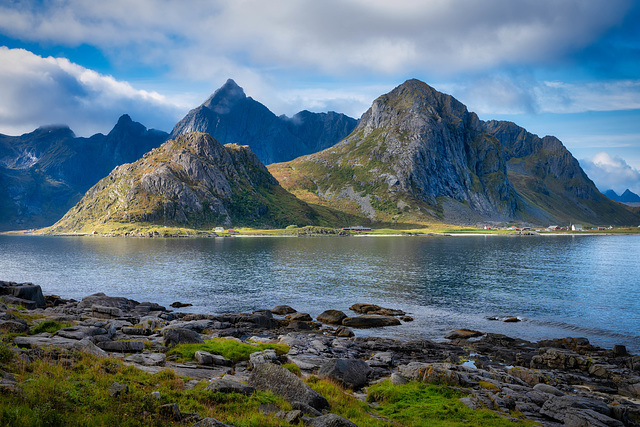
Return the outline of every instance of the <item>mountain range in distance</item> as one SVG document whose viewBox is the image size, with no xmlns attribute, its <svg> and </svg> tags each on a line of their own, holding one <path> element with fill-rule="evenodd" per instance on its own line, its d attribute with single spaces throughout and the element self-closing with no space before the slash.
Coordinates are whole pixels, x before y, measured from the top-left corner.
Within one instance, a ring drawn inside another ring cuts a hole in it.
<svg viewBox="0 0 640 427">
<path fill-rule="evenodd" d="M 348 222 L 423 224 L 437 222 L 464 224 L 517 222 L 535 224 L 573 222 L 628 225 L 640 222 L 640 215 L 602 195 L 559 140 L 549 136 L 541 138 L 510 122 L 482 121 L 459 101 L 417 80 L 409 80 L 373 102 L 372 106 L 358 121 L 342 114 L 301 112 L 290 118 L 276 115 L 247 95 L 233 80 L 229 80 L 204 103 L 187 114 L 169 134 L 145 128 L 125 115 L 107 136 L 99 134 L 89 138 L 76 138 L 67 127 L 42 128 L 20 137 L 0 136 L 0 227 L 7 229 L 40 227 L 55 222 L 85 194 L 81 201 L 53 228 L 63 232 L 85 230 L 96 225 L 149 223 L 205 229 L 217 225 L 231 226 L 279 227 L 291 224 L 344 225 Z"/>
<path fill-rule="evenodd" d="M 199 107 L 189 112 L 174 128 L 172 134 L 156 130 L 149 130 L 124 114 L 108 135 L 97 134 L 89 138 L 77 138 L 67 126 L 47 126 L 21 136 L 0 135 L 0 231 L 37 228 L 51 225 L 58 220 L 81 199 L 85 192 L 119 165 L 136 161 L 153 148 L 157 148 L 168 139 L 189 131 L 205 131 L 223 144 L 234 143 L 249 145 L 263 163 L 285 161 L 329 147 L 348 135 L 357 123 L 356 119 L 335 112 L 321 113 L 302 111 L 291 117 L 277 116 L 260 103 L 246 96 L 243 91 L 233 80 L 229 80 Z"/>
<path fill-rule="evenodd" d="M 640 206 L 640 196 L 637 194 L 627 189 L 619 196 L 614 190 L 610 189 L 604 192 L 603 194 L 612 200 L 632 206 Z"/>
</svg>

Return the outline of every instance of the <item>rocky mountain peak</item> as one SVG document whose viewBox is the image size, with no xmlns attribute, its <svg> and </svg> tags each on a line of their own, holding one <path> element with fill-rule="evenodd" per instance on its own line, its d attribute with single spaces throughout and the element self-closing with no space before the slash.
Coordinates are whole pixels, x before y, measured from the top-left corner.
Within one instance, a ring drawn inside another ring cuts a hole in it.
<svg viewBox="0 0 640 427">
<path fill-rule="evenodd" d="M 236 84 L 235 80 L 228 79 L 225 84 L 215 91 L 213 95 L 202 105 L 208 108 L 219 114 L 226 114 L 230 112 L 232 107 L 239 102 L 247 98 L 242 88 Z"/>
</svg>

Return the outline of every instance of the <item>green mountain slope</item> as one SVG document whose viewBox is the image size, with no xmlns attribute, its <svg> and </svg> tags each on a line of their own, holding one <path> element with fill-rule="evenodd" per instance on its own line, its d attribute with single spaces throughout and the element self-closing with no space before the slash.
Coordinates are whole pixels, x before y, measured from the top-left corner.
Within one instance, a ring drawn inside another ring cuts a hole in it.
<svg viewBox="0 0 640 427">
<path fill-rule="evenodd" d="M 503 122 L 484 122 L 453 97 L 439 92 L 419 80 L 410 80 L 375 100 L 351 135 L 331 148 L 284 163 L 270 165 L 269 169 L 283 187 L 305 201 L 335 208 L 376 221 L 417 223 L 442 222 L 458 224 L 517 221 L 538 224 L 553 222 L 569 222 L 631 224 L 640 221 L 636 215 L 602 196 L 571 155 L 558 140 L 552 137 L 540 138 Z"/>
<path fill-rule="evenodd" d="M 140 223 L 206 229 L 216 226 L 282 227 L 292 224 L 304 225 L 308 224 L 327 225 L 341 221 L 341 216 L 333 216 L 328 210 L 316 211 L 283 189 L 248 147 L 232 144 L 222 146 L 208 134 L 196 132 L 182 135 L 153 150 L 134 163 L 119 166 L 86 193 L 82 200 L 51 228 L 51 232 L 90 232 L 94 230 L 107 230 L 123 224 L 136 224 Z"/>
</svg>

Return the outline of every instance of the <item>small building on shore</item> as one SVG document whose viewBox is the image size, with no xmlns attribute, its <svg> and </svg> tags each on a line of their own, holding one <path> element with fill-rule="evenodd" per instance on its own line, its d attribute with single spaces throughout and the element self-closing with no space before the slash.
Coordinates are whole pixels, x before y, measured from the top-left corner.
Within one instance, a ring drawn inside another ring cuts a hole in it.
<svg viewBox="0 0 640 427">
<path fill-rule="evenodd" d="M 571 229 L 573 231 L 583 231 L 583 226 L 580 224 L 572 224 Z"/>
<path fill-rule="evenodd" d="M 225 231 L 223 227 L 215 227 L 214 231 L 217 233 L 224 233 Z"/>
<path fill-rule="evenodd" d="M 358 225 L 359 226 L 354 226 L 346 227 L 342 228 L 342 230 L 347 231 L 372 231 L 372 229 L 367 227 L 365 227 Z"/>
</svg>

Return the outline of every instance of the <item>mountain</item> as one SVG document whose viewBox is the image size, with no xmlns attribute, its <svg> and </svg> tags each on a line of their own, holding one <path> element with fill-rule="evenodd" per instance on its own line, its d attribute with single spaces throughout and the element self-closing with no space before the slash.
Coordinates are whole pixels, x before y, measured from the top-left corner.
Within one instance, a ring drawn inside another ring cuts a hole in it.
<svg viewBox="0 0 640 427">
<path fill-rule="evenodd" d="M 452 96 L 444 94 L 417 80 L 410 80 L 375 100 L 350 136 L 329 149 L 284 163 L 270 165 L 269 170 L 285 188 L 304 200 L 385 222 L 427 222 L 439 221 L 458 224 L 519 221 L 539 224 L 572 222 L 625 224 L 636 223 L 640 218 L 602 195 L 559 140 L 553 137 L 540 138 L 509 122 L 482 121 Z"/>
<path fill-rule="evenodd" d="M 330 147 L 348 135 L 357 126 L 357 120 L 336 112 L 322 113 L 300 112 L 290 118 L 286 116 L 277 116 L 262 104 L 245 95 L 244 90 L 230 79 L 200 106 L 190 111 L 181 121 L 176 124 L 171 134 L 171 138 L 190 132 L 206 132 L 222 143 L 236 143 L 249 146 L 262 162 L 266 164 L 285 161 Z"/>
<path fill-rule="evenodd" d="M 187 226 L 191 228 L 210 228 L 216 226 L 284 227 L 291 224 L 324 224 L 333 217 L 321 214 L 283 189 L 247 145 L 232 144 L 222 145 L 207 133 L 196 132 L 181 135 L 174 140 L 170 140 L 145 155 L 136 162 L 119 166 L 87 192 L 80 202 L 52 227 L 51 232 L 93 231 L 98 230 L 102 231 L 144 223 L 172 226 Z"/>
<path fill-rule="evenodd" d="M 108 135 L 96 134 L 89 138 L 79 138 L 66 126 L 41 127 L 33 132 L 19 136 L 0 135 L 0 230 L 35 228 L 51 225 L 76 203 L 89 188 L 106 175 L 117 165 L 134 161 L 166 140 L 168 134 L 157 130 L 149 130 L 139 123 L 132 121 L 128 115 L 123 115 Z"/>
<path fill-rule="evenodd" d="M 640 196 L 632 192 L 627 188 L 622 195 L 618 195 L 614 190 L 610 189 L 606 191 L 605 190 L 604 195 L 613 200 L 616 201 L 627 204 L 627 203 L 631 203 L 635 204 L 640 203 Z"/>
</svg>

